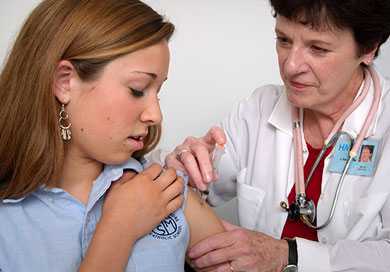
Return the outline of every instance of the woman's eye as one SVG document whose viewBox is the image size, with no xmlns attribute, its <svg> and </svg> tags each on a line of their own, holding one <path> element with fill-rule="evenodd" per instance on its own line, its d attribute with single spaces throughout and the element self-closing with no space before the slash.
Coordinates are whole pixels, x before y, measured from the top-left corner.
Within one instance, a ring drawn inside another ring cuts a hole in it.
<svg viewBox="0 0 390 272">
<path fill-rule="evenodd" d="M 140 90 L 139 90 L 129 87 L 130 90 L 132 95 L 135 97 L 140 97 L 144 96 L 144 92 Z"/>
<path fill-rule="evenodd" d="M 315 46 L 313 46 L 311 47 L 313 52 L 317 53 L 324 54 L 329 52 L 329 50 L 321 47 Z"/>
<path fill-rule="evenodd" d="M 286 45 L 290 42 L 289 41 L 287 38 L 279 36 L 277 36 L 276 39 L 278 44 L 282 45 Z"/>
</svg>

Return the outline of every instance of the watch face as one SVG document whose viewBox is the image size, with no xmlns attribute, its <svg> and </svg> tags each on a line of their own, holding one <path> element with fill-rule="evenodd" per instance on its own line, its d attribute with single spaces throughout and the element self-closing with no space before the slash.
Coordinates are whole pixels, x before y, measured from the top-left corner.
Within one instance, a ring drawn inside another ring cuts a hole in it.
<svg viewBox="0 0 390 272">
<path fill-rule="evenodd" d="M 297 266 L 293 265 L 288 265 L 281 271 L 284 272 L 298 272 Z"/>
</svg>

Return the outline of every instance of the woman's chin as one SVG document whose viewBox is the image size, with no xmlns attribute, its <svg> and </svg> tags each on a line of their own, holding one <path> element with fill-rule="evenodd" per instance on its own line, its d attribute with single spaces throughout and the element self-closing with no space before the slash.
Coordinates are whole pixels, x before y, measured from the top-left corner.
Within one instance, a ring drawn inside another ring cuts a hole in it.
<svg viewBox="0 0 390 272">
<path fill-rule="evenodd" d="M 293 106 L 298 108 L 309 109 L 315 110 L 318 107 L 316 103 L 313 103 L 312 99 L 308 99 L 307 97 L 298 97 L 294 95 L 291 95 L 287 94 L 287 98 L 290 104 Z"/>
<path fill-rule="evenodd" d="M 106 159 L 102 162 L 106 165 L 118 165 L 122 164 L 126 162 L 131 158 L 135 151 L 131 151 L 126 153 L 118 154 L 114 157 L 114 156 Z"/>
</svg>

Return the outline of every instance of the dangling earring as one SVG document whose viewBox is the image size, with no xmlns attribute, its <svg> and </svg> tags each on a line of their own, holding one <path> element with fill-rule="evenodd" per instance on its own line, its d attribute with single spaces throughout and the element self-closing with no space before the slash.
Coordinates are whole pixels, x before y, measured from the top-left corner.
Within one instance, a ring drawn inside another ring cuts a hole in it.
<svg viewBox="0 0 390 272">
<path fill-rule="evenodd" d="M 373 62 L 373 58 L 368 58 L 364 61 L 363 61 L 366 66 L 370 66 Z"/>
<path fill-rule="evenodd" d="M 372 61 L 370 60 L 366 61 L 363 63 L 367 66 L 370 66 L 372 63 Z"/>
<path fill-rule="evenodd" d="M 61 108 L 59 115 L 59 125 L 62 138 L 64 141 L 68 141 L 71 140 L 71 129 L 70 131 L 71 124 L 68 119 L 69 119 L 68 113 L 65 110 L 65 105 L 63 104 L 62 103 Z"/>
</svg>

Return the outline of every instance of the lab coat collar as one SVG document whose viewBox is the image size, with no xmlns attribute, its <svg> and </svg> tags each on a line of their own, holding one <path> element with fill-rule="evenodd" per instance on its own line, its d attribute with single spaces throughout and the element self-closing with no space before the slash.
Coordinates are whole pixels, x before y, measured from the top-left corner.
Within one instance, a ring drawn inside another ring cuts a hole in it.
<svg viewBox="0 0 390 272">
<path fill-rule="evenodd" d="M 286 94 L 285 89 L 283 86 L 281 89 L 281 94 L 268 120 L 269 123 L 279 130 L 284 132 L 292 137 L 292 128 L 291 105 L 288 100 Z M 342 130 L 348 133 L 355 138 L 356 138 L 362 127 L 371 105 L 373 99 L 374 89 L 373 83 L 371 77 L 370 80 L 371 82 L 369 92 L 364 100 L 345 121 Z M 373 123 L 370 127 L 369 131 L 368 136 L 371 136 L 375 134 L 378 118 L 380 114 L 382 107 L 382 99 L 381 99 L 378 110 Z M 384 96 L 383 91 L 388 89 L 386 85 L 385 87 L 386 81 L 377 71 L 380 81 L 380 87 L 382 91 L 382 97 Z M 359 95 L 363 87 L 363 82 L 357 94 Z"/>
<path fill-rule="evenodd" d="M 279 130 L 291 136 L 291 138 L 293 134 L 292 131 L 292 118 L 291 113 L 292 107 L 287 98 L 285 88 L 284 86 L 280 88 L 281 94 L 278 100 L 275 105 L 273 110 L 268 120 L 269 123 Z"/>
</svg>

